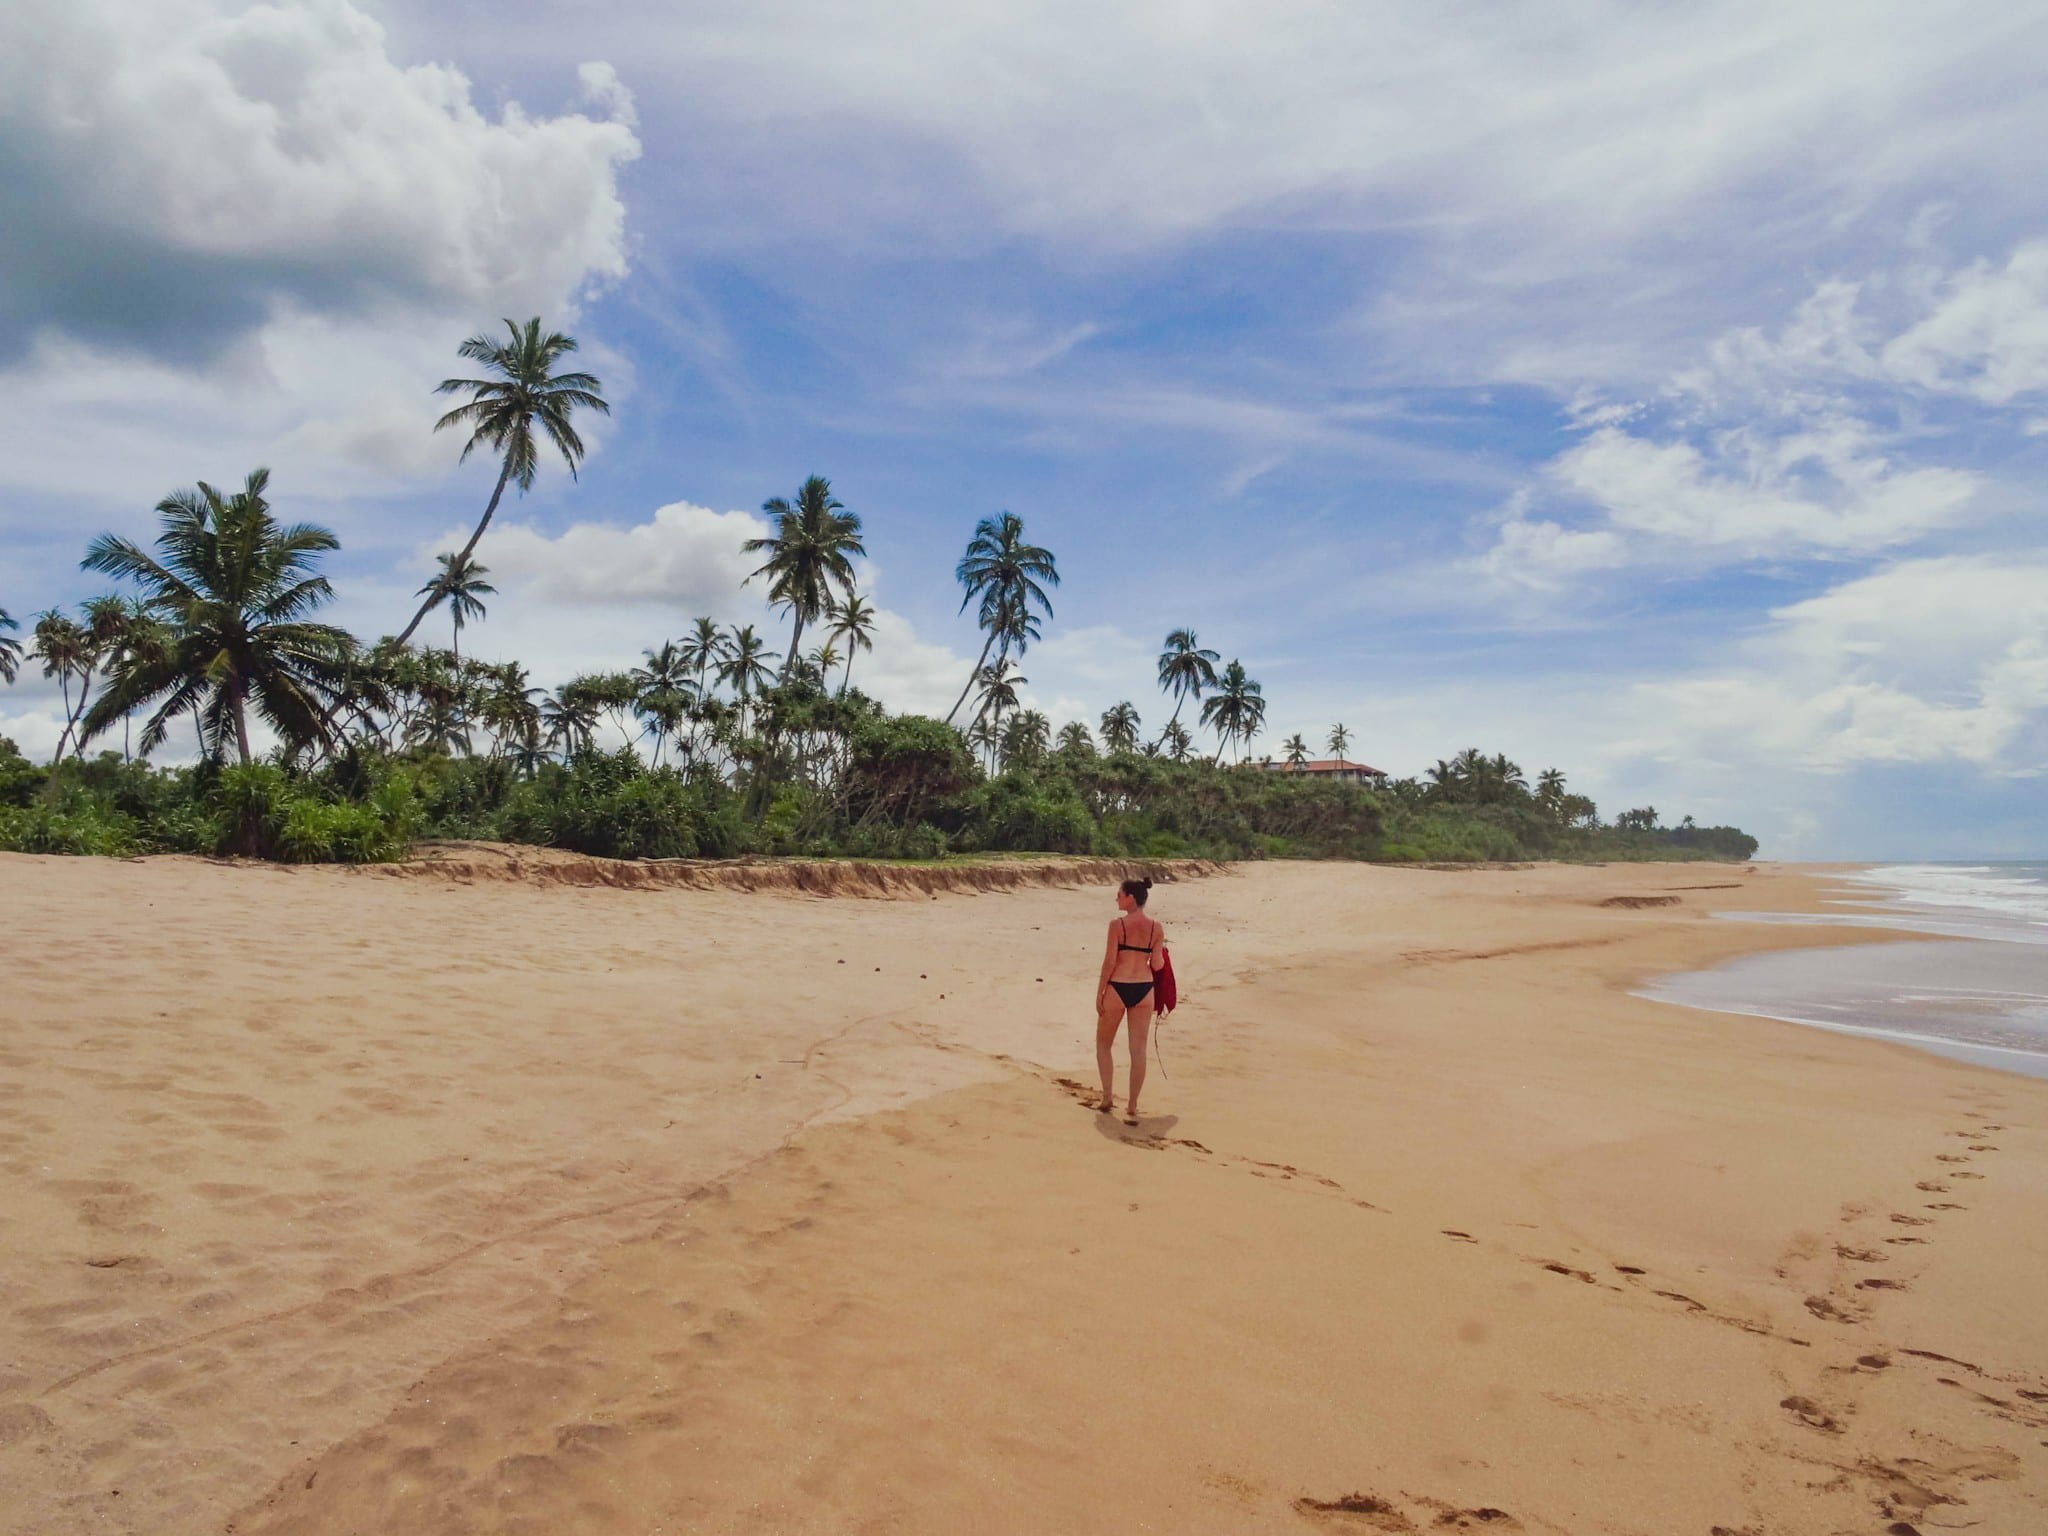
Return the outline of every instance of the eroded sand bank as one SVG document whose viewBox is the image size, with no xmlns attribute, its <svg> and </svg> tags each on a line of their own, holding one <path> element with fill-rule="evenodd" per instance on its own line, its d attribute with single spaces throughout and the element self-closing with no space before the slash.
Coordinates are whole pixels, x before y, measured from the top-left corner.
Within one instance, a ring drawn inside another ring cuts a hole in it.
<svg viewBox="0 0 2048 1536">
<path fill-rule="evenodd" d="M 1050 890 L 886 902 L 397 880 L 367 874 L 2 858 L 0 1121 L 0 1530 L 11 1532 L 1427 1530 L 1818 1533 L 1912 1525 L 2020 1532 L 2048 1527 L 2048 1338 L 2038 1277 L 2048 1270 L 2048 1086 L 1769 1021 L 1690 1013 L 1628 996 L 1633 978 L 1746 950 L 1876 935 L 1705 922 L 1709 910 L 1807 905 L 1813 885 L 1794 871 L 1686 866 L 1446 872 L 1270 865 L 1158 891 L 1191 1005 L 1172 1026 L 1136 1131 L 1083 1109 L 1071 1084 L 1093 1076 L 1088 1004 L 1107 893 Z"/>
</svg>

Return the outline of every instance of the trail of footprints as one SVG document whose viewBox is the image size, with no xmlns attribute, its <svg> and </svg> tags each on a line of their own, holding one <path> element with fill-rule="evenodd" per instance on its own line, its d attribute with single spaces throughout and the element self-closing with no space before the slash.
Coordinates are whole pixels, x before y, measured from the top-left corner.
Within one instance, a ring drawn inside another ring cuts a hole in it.
<svg viewBox="0 0 2048 1536">
<path fill-rule="evenodd" d="M 1922 1536 L 1916 1520 L 1935 1507 L 1961 1508 L 1969 1483 L 2019 1476 L 2019 1460 L 2002 1448 L 1987 1447 L 1934 1460 L 1913 1455 L 1830 1464 L 1865 1484 L 1890 1536 Z M 1859 1353 L 1852 1364 L 1822 1367 L 1830 1377 L 1871 1377 L 1907 1360 L 1935 1372 L 1939 1383 L 1970 1394 L 1985 1411 L 2008 1422 L 2048 1431 L 2048 1381 L 2022 1381 L 1937 1352 L 1907 1346 Z M 1493 1507 L 1460 1508 L 1433 1498 L 1403 1493 L 1407 1506 L 1372 1493 L 1354 1492 L 1327 1499 L 1304 1494 L 1293 1502 L 1296 1513 L 1315 1523 L 1356 1530 L 1395 1533 L 1458 1529 L 1521 1530 L 1520 1520 Z M 1606 1276 L 1559 1260 L 1523 1254 L 1524 1261 L 1571 1282 L 1655 1299 L 1701 1319 L 1809 1349 L 1816 1341 L 1783 1331 L 1764 1320 L 1723 1312 L 1681 1291 L 1656 1285 L 1643 1266 L 1612 1262 Z M 1852 1234 L 1832 1244 L 1832 1256 L 1843 1266 L 1876 1266 L 1890 1262 L 1886 1247 L 1905 1255 L 1930 1244 L 1930 1233 L 1947 1214 L 1970 1210 L 1961 1200 L 1936 1198 L 1919 1202 L 1923 1214 L 1887 1212 L 1888 1235 Z M 1962 1150 L 1932 1154 L 1939 1168 L 1913 1186 L 1917 1192 L 1938 1197 L 1954 1194 L 1954 1181 L 1981 1181 L 1986 1175 L 1970 1164 L 2000 1148 L 1991 1138 L 2004 1129 L 1982 1107 L 1966 1112 L 1973 1124 L 1946 1133 L 1966 1144 Z M 1804 1309 L 1820 1324 L 1864 1327 L 1884 1293 L 1909 1291 L 1909 1281 L 1870 1273 L 1847 1279 L 1833 1289 L 1804 1297 Z M 1144 1134 L 1141 1127 L 1122 1139 L 1131 1146 L 1160 1151 L 1182 1148 L 1262 1177 L 1299 1180 L 1374 1212 L 1382 1208 L 1348 1195 L 1336 1181 L 1289 1165 L 1215 1152 L 1197 1140 Z M 1824 1438 L 1844 1436 L 1854 1408 L 1791 1391 L 1777 1405 L 1789 1421 Z M 1099 1091 L 1070 1077 L 1054 1080 L 1076 1103 L 1093 1110 Z M 1439 1234 L 1454 1242 L 1479 1246 L 1480 1238 L 1463 1229 L 1443 1228 Z M 1752 1527 L 1715 1525 L 1712 1536 L 1759 1536 Z M 1872 1211 L 1851 1206 L 1842 1213 L 1845 1226 L 1864 1221 Z"/>
<path fill-rule="evenodd" d="M 1384 1208 L 1349 1194 L 1337 1180 L 1290 1164 L 1265 1161 L 1240 1154 L 1215 1152 L 1197 1139 L 1146 1133 L 1141 1125 L 1133 1128 L 1124 1123 L 1130 1134 L 1120 1137 L 1124 1144 L 1141 1150 L 1164 1151 L 1179 1148 L 1224 1165 L 1242 1168 L 1254 1176 L 1288 1183 L 1297 1182 L 1331 1194 L 1362 1210 L 1384 1214 Z M 1065 1076 L 1053 1079 L 1076 1103 L 1093 1112 L 1100 1098 L 1100 1090 Z"/>
</svg>

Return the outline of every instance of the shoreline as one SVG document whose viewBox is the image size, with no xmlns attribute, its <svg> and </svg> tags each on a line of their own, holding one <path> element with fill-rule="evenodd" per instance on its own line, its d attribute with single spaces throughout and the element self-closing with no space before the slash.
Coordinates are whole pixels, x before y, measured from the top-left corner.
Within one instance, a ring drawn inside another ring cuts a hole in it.
<svg viewBox="0 0 2048 1536">
<path fill-rule="evenodd" d="M 746 1018 L 743 937 L 772 909 L 804 930 L 779 979 L 817 996 L 809 1041 L 735 1131 L 798 1126 L 699 1195 L 671 1157 L 644 1207 L 573 1219 L 575 1241 L 503 1238 L 564 1271 L 543 1284 L 481 1254 L 449 1261 L 432 1285 L 358 1254 L 303 1314 L 228 1326 L 293 1334 L 268 1366 L 229 1359 L 154 1380 L 142 1361 L 67 1390 L 0 1459 L 2 1472 L 37 1439 L 89 1464 L 75 1410 L 209 1387 L 219 1432 L 249 1427 L 232 1406 L 300 1373 L 331 1393 L 304 1449 L 263 1440 L 212 1482 L 167 1487 L 154 1510 L 43 1475 L 46 1513 L 136 1522 L 77 1528 L 196 1529 L 233 1506 L 235 1530 L 641 1528 L 662 1508 L 688 1529 L 908 1529 L 1053 1527 L 1072 1515 L 1059 1475 L 1176 1511 L 1174 1529 L 1363 1528 L 1345 1498 L 1368 1494 L 1419 1528 L 1448 1510 L 1505 1509 L 1527 1529 L 1666 1530 L 1689 1487 L 1734 1531 L 1737 1474 L 1805 1508 L 1787 1470 L 1821 1446 L 1898 1468 L 1926 1446 L 1880 1444 L 1899 1417 L 1831 1374 L 1753 1406 L 1732 1379 L 1893 1325 L 1830 1244 L 1788 1242 L 1826 1217 L 1913 1237 L 1877 1211 L 1842 1219 L 1837 1189 L 1891 1171 L 1901 1132 L 1840 1106 L 1842 1071 L 1879 1098 L 2005 1098 L 2000 1172 L 2041 1168 L 2040 1102 L 1925 1056 L 1721 1015 L 1688 1014 L 1627 996 L 1627 980 L 1759 949 L 1912 937 L 1699 922 L 1708 907 L 1827 878 L 1779 867 L 1649 909 L 1599 904 L 1684 880 L 1672 864 L 1484 872 L 1451 888 L 1384 866 L 1250 867 L 1242 879 L 1161 889 L 1170 942 L 1232 966 L 1229 979 L 1184 978 L 1192 1006 L 1166 1030 L 1168 1077 L 1149 1086 L 1143 1135 L 1083 1115 L 1056 1081 L 1088 1060 L 1072 1021 L 1007 972 L 1075 965 L 1044 932 L 1091 921 L 1099 901 L 1059 890 L 901 908 L 683 896 L 730 1018 Z M 1614 1138 L 1728 1137 L 1726 1169 L 1784 1179 L 1748 1145 L 1767 1132 L 1734 1091 L 1825 1103 L 1874 1167 L 1825 1143 L 1793 1193 L 1761 1191 L 1790 1246 L 1753 1254 L 1756 1212 L 1734 1221 L 1692 1152 L 1648 1143 L 1613 1167 Z M 1674 1471 L 1646 1490 L 1588 1464 L 1569 1497 L 1514 1455 L 1453 1455 L 1461 1434 L 1433 1406 L 1396 1433 L 1383 1421 L 1408 1409 L 1359 1390 L 1375 1379 L 1450 1397 L 1519 1444 L 1586 1449 L 1587 1422 L 1657 1440 Z M 1726 1388 L 1703 1412 L 1738 1443 L 1726 1463 L 1663 1442 L 1657 1390 L 1600 1349 L 1612 1381 L 1570 1356 L 1614 1328 Z M 452 902 L 516 928 L 544 920 L 643 927 L 648 905 L 611 894 L 426 886 L 391 921 Z M 1144 1396 L 1164 1387 L 1176 1415 L 1211 1408 L 1205 1456 L 1144 1454 L 1121 1466 L 1070 1429 L 1163 1411 Z M 1963 1232 L 1907 1180 L 1888 1202 L 1939 1232 L 1947 1264 L 1976 1273 L 2014 1257 Z M 2007 1474 L 1896 1473 L 1931 1497 L 2038 1514 Z M 1835 1361 L 1962 1442 L 1982 1429 L 1949 1413 L 1938 1382 Z M 1966 1316 L 1949 1352 L 2048 1389 L 2039 1332 L 1989 1348 Z M 930 976 L 863 986 L 812 951 L 838 927 L 835 953 L 905 964 L 900 919 Z M 1338 920 L 1305 937 L 1276 938 L 1272 913 L 1314 890 Z M 318 1311 L 386 1365 L 347 1384 Z M 1678 1228 L 1633 1181 L 1647 1169 L 1701 1202 Z M 995 918 L 1009 946 L 997 977 L 957 962 Z M 630 1096 L 606 1118 L 613 1156 L 646 1155 Z M 1314 1297 L 1370 1292 L 1369 1316 L 1405 1319 L 1392 1340 Z M 1816 1521 L 1871 1507 L 1871 1476 L 1810 1504 Z M 1079 1289 L 1063 1264 L 1081 1234 L 1111 1290 Z M 501 1215 L 546 1216 L 517 1178 L 497 1180 Z M 1137 1377 L 1090 1374 L 1093 1347 L 1135 1353 Z M 1115 1293 L 1121 1281 L 1200 1315 L 1167 1319 Z M 1281 1291 L 1278 1311 L 1229 1279 L 1242 1261 Z M 589 1166 L 590 1195 L 625 1194 L 637 1175 Z M 593 1109 L 571 1083 L 543 1077 L 553 1110 Z M 1836 1431 L 1805 1424 L 1779 1397 L 1822 1403 Z M 1356 1432 L 1352 1452 L 1311 1464 L 1336 1424 Z M 1012 1345 L 1055 1340 L 1052 1378 Z M 304 881 L 309 890 L 414 891 L 344 879 Z M 972 1384 L 987 1378 L 1015 1386 L 999 1413 Z M 1297 1401 L 1311 1384 L 1328 1422 L 1303 1423 Z M 1339 1356 L 1369 1364 L 1365 1377 L 1324 1379 Z M 545 1017 L 554 998 L 530 984 L 513 991 Z M 1913 1307 L 1941 1283 L 1916 1275 Z M 1932 1239 L 1885 1254 L 1901 1266 Z M 2014 1182 L 1982 1180 L 1972 1204 Z M 18 1303 L 33 1284 L 0 1276 Z"/>
</svg>

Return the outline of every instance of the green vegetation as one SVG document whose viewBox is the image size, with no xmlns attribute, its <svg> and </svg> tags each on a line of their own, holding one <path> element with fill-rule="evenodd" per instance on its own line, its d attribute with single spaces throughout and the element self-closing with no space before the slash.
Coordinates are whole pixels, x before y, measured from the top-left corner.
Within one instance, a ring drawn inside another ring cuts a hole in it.
<svg viewBox="0 0 2048 1536">
<path fill-rule="evenodd" d="M 1096 731 L 1028 708 L 1019 663 L 1050 618 L 1058 564 L 1009 511 L 980 521 L 955 572 L 984 643 L 948 719 L 893 714 L 851 686 L 854 657 L 873 648 L 874 608 L 855 588 L 863 528 L 819 476 L 764 506 L 775 531 L 752 542 L 771 601 L 791 619 L 790 650 L 779 656 L 750 624 L 725 630 L 708 617 L 645 650 L 640 667 L 573 678 L 547 693 L 516 663 L 490 664 L 461 653 L 462 630 L 486 618 L 487 570 L 473 555 L 509 483 L 531 486 L 545 436 L 573 473 L 584 451 L 569 421 L 574 407 L 607 410 L 594 376 L 552 371 L 576 343 L 533 322 L 461 345 L 493 378 L 444 382 L 472 399 L 439 420 L 502 457 L 495 491 L 466 547 L 443 555 L 403 633 L 371 644 L 313 617 L 334 595 L 319 565 L 339 544 L 329 530 L 273 517 L 261 468 L 231 495 L 203 483 L 161 501 L 154 554 L 110 533 L 92 542 L 83 565 L 135 589 L 36 617 L 25 650 L 0 609 L 0 682 L 34 661 L 60 691 L 65 722 L 51 763 L 35 765 L 0 737 L 0 850 L 108 855 L 177 851 L 301 862 L 369 862 L 401 858 L 420 837 L 494 838 L 620 858 L 714 858 L 766 854 L 931 860 L 1016 853 L 1170 857 L 1328 857 L 1408 861 L 1751 857 L 1756 841 L 1733 828 L 1661 827 L 1654 807 L 1626 811 L 1608 826 L 1555 768 L 1530 781 L 1507 757 L 1468 750 L 1417 779 L 1365 785 L 1308 773 L 1308 739 L 1289 736 L 1281 763 L 1245 761 L 1268 716 L 1262 685 L 1184 628 L 1168 633 L 1155 672 L 1173 711 L 1152 741 L 1130 700 L 1104 711 Z M 189 714 L 202 757 L 189 766 L 154 767 L 146 759 Z M 408 643 L 427 613 L 448 605 L 450 649 Z M 1216 745 L 1202 749 L 1180 715 L 1188 702 Z M 1352 739 L 1341 723 L 1326 738 L 1341 759 Z M 276 746 L 259 754 L 252 713 Z"/>
</svg>

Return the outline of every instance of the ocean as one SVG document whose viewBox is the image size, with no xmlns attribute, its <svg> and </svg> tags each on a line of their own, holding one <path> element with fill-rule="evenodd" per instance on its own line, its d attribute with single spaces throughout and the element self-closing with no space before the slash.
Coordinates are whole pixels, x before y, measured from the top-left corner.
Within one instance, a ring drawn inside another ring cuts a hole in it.
<svg viewBox="0 0 2048 1536">
<path fill-rule="evenodd" d="M 1729 914 L 1734 920 L 1884 927 L 1941 935 L 1945 942 L 1824 948 L 1750 956 L 1704 971 L 1661 978 L 1640 994 L 1654 999 L 1880 1037 L 1992 1067 L 2048 1078 L 2048 862 L 1884 865 L 1841 877 L 1857 894 L 1839 900 L 1831 915 Z"/>
</svg>

